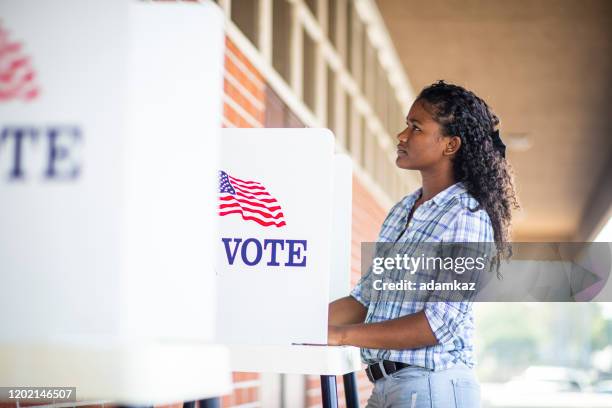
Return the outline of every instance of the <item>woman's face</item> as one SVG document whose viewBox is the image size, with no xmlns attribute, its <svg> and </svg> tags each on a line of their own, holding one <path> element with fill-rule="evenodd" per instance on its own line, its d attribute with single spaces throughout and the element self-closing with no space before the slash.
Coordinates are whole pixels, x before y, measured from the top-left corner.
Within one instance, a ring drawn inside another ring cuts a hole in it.
<svg viewBox="0 0 612 408">
<path fill-rule="evenodd" d="M 398 139 L 396 165 L 402 169 L 421 170 L 432 168 L 447 158 L 444 153 L 448 150 L 448 138 L 442 136 L 440 126 L 431 116 L 424 107 L 422 102 L 418 100 L 412 104 L 406 120 L 407 128 L 397 135 Z"/>
</svg>

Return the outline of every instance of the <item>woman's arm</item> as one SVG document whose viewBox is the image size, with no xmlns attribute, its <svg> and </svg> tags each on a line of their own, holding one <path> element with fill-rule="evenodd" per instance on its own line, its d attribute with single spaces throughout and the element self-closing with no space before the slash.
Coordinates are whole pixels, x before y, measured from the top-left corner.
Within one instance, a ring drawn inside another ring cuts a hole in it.
<svg viewBox="0 0 612 408">
<path fill-rule="evenodd" d="M 365 323 L 342 325 L 333 325 L 330 319 L 330 325 L 328 329 L 328 344 L 333 345 L 350 345 L 363 348 L 384 349 L 403 349 L 418 348 L 439 344 L 431 328 L 424 311 L 381 322 L 364 324 Z"/>
<path fill-rule="evenodd" d="M 347 296 L 336 300 L 329 304 L 328 319 L 328 325 L 343 325 L 359 323 L 363 323 L 366 317 L 367 309 L 359 302 L 351 296 Z"/>
</svg>

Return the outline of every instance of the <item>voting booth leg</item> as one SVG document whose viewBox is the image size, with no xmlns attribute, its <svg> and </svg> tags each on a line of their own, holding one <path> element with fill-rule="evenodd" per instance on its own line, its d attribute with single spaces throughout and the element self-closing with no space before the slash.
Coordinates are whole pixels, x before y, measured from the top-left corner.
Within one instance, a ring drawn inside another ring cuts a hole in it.
<svg viewBox="0 0 612 408">
<path fill-rule="evenodd" d="M 345 396 L 346 400 L 346 404 L 347 408 L 359 408 L 359 401 L 357 385 L 356 374 L 355 372 L 351 372 L 343 375 L 344 389 Z"/>
<path fill-rule="evenodd" d="M 221 406 L 220 399 L 218 398 L 207 398 L 209 399 L 200 400 L 199 403 L 200 408 L 220 408 Z"/>
<path fill-rule="evenodd" d="M 321 375 L 321 380 L 322 402 L 323 408 L 338 408 L 337 388 L 336 379 L 336 375 Z"/>
</svg>

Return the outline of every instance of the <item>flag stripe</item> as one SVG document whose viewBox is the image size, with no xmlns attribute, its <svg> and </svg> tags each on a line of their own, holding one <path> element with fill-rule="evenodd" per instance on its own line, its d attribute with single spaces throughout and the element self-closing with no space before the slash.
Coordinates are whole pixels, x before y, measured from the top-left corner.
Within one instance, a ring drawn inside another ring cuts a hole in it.
<svg viewBox="0 0 612 408">
<path fill-rule="evenodd" d="M 260 192 L 256 192 L 243 189 L 235 185 L 232 186 L 238 191 L 240 191 L 246 194 L 261 195 L 266 196 L 270 196 L 270 194 L 268 192 L 264 191 Z"/>
<path fill-rule="evenodd" d="M 266 206 L 266 205 L 259 202 L 247 200 L 245 199 L 239 199 L 232 196 L 223 196 L 219 198 L 224 201 L 228 201 L 233 200 L 238 201 L 238 202 L 251 205 L 264 208 L 268 210 L 269 211 L 274 211 L 279 210 L 282 208 L 279 206 L 270 206 L 272 207 Z"/>
<path fill-rule="evenodd" d="M 219 207 L 220 210 L 231 207 L 237 207 L 244 211 L 248 211 L 249 212 L 258 214 L 267 219 L 279 219 L 283 217 L 284 216 L 282 212 L 277 213 L 279 214 L 273 215 L 257 209 L 253 209 L 248 207 L 243 206 L 239 203 L 230 203 L 228 204 L 221 204 Z"/>
<path fill-rule="evenodd" d="M 227 176 L 231 179 L 230 180 L 246 184 L 252 184 L 261 185 L 261 183 L 253 181 L 250 181 L 242 180 L 238 178 L 229 175 Z"/>
<path fill-rule="evenodd" d="M 277 222 L 279 223 L 272 221 L 268 222 L 260 220 L 259 218 L 253 217 L 246 215 L 243 214 L 241 210 L 235 210 L 233 211 L 221 212 L 218 214 L 222 216 L 226 215 L 236 213 L 241 215 L 244 220 L 250 220 L 254 221 L 263 226 L 271 226 L 273 225 L 277 227 L 281 227 L 286 225 L 285 221 Z"/>
<path fill-rule="evenodd" d="M 277 200 L 273 198 L 260 198 L 246 194 L 237 191 L 236 194 L 242 197 L 252 199 L 263 202 L 268 203 L 277 203 Z"/>
<path fill-rule="evenodd" d="M 241 205 L 242 206 L 250 206 L 254 207 L 260 211 L 264 211 L 270 214 L 271 214 L 275 215 L 277 212 L 282 210 L 280 207 L 274 210 L 270 211 L 266 209 L 261 207 L 257 208 L 259 206 L 248 203 L 243 203 L 233 199 L 229 200 L 222 200 L 225 202 L 220 203 L 220 205 L 225 204 L 233 203 L 237 203 Z"/>
<path fill-rule="evenodd" d="M 244 191 L 251 192 L 262 191 L 266 191 L 264 187 L 262 186 L 250 186 L 235 182 L 231 181 L 232 186 L 243 189 Z"/>
</svg>

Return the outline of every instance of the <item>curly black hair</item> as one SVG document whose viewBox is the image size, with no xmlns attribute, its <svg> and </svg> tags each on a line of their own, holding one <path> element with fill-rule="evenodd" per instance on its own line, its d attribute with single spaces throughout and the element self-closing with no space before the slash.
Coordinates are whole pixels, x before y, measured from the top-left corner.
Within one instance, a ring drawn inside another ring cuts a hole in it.
<svg viewBox="0 0 612 408">
<path fill-rule="evenodd" d="M 475 211 L 484 208 L 492 222 L 495 243 L 498 251 L 493 263 L 499 272 L 500 259 L 507 259 L 513 254 L 509 245 L 512 210 L 520 207 L 514 190 L 512 168 L 493 143 L 492 134 L 497 130 L 500 120 L 484 100 L 465 88 L 441 80 L 423 89 L 415 100 L 420 101 L 436 122 L 440 125 L 443 136 L 458 136 L 461 140 L 461 145 L 453 160 L 453 170 L 456 181 L 462 181 L 471 195 L 478 201 L 479 205 L 470 211 Z"/>
</svg>

